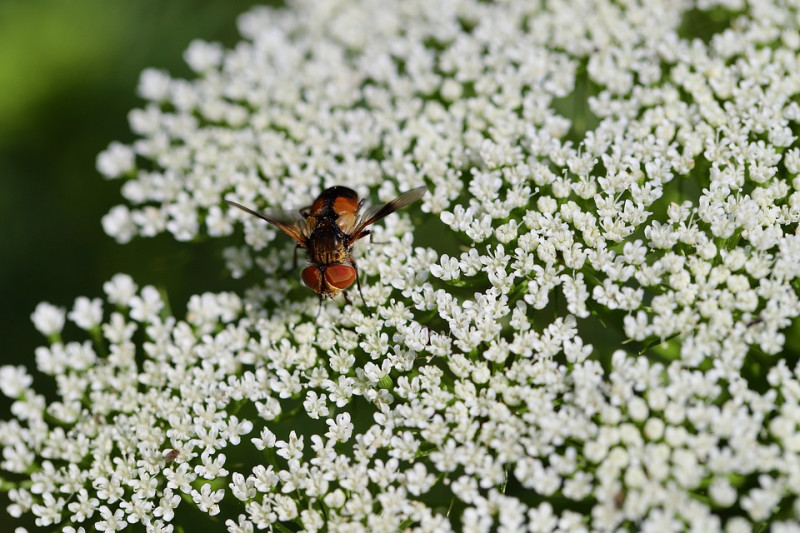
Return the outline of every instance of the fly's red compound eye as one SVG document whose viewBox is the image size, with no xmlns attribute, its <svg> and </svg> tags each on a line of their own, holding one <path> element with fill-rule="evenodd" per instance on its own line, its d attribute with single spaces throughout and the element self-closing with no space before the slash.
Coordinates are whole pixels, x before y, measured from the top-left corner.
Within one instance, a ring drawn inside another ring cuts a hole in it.
<svg viewBox="0 0 800 533">
<path fill-rule="evenodd" d="M 326 268 L 325 273 L 325 280 L 327 284 L 339 290 L 344 290 L 351 286 L 356 281 L 356 272 L 353 267 L 344 265 L 334 265 Z"/>
<path fill-rule="evenodd" d="M 317 293 L 321 293 L 322 285 L 322 277 L 320 269 L 315 266 L 309 266 L 304 268 L 301 275 L 304 284 Z"/>
</svg>

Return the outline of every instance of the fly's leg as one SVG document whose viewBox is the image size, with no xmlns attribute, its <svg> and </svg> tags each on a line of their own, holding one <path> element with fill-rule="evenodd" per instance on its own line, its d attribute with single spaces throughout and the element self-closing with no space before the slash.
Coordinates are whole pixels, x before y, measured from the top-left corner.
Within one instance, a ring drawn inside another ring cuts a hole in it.
<svg viewBox="0 0 800 533">
<path fill-rule="evenodd" d="M 356 282 L 359 294 L 361 298 L 365 308 L 367 309 L 368 314 L 371 314 L 364 298 L 361 285 L 360 280 L 359 270 L 353 257 L 351 255 L 347 257 L 346 263 L 349 264 L 355 270 L 356 278 Z M 347 303 L 351 303 L 348 298 L 346 293 L 343 293 L 346 299 Z"/>
<path fill-rule="evenodd" d="M 363 233 L 370 235 L 369 236 L 370 245 L 371 244 L 373 244 L 384 245 L 389 243 L 385 241 L 374 241 L 373 237 L 373 233 L 369 230 L 368 230 Z"/>
<path fill-rule="evenodd" d="M 359 272 L 354 260 L 351 259 L 351 262 L 354 269 L 356 273 L 356 281 L 358 290 L 365 308 L 366 308 L 368 312 L 369 314 L 369 309 L 363 296 L 362 288 L 360 283 L 360 279 Z"/>
<path fill-rule="evenodd" d="M 373 234 L 371 230 L 363 230 L 356 236 L 348 242 L 353 243 L 365 237 L 369 236 L 369 240 L 371 244 L 378 244 L 383 245 L 388 243 L 384 241 L 373 241 Z"/>
<path fill-rule="evenodd" d="M 315 318 L 315 320 L 319 318 L 323 304 L 324 298 L 321 294 L 319 298 L 319 303 L 317 311 Z"/>
</svg>

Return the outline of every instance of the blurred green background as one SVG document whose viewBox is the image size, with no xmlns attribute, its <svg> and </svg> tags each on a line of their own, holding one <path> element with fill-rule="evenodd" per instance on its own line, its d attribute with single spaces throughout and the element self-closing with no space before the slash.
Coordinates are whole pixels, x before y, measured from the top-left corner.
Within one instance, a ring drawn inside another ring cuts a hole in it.
<svg viewBox="0 0 800 533">
<path fill-rule="evenodd" d="M 220 42 L 229 47 L 239 40 L 235 17 L 256 3 L 250 0 L 207 2 L 187 0 L 134 0 L 130 1 L 86 0 L 0 0 L 0 251 L 0 333 L 6 343 L 0 356 L 0 363 L 24 364 L 32 369 L 34 348 L 45 341 L 29 321 L 37 302 L 46 301 L 69 309 L 77 295 L 102 296 L 102 283 L 118 272 L 130 273 L 140 284 L 149 283 L 168 288 L 173 310 L 181 313 L 190 294 L 223 288 L 230 282 L 225 278 L 218 252 L 209 245 L 178 243 L 168 237 L 141 239 L 120 246 L 102 232 L 100 218 L 113 206 L 121 202 L 120 181 L 105 181 L 95 169 L 95 156 L 114 140 L 129 142 L 134 139 L 127 125 L 127 112 L 143 103 L 135 94 L 139 75 L 147 66 L 167 70 L 175 77 L 192 77 L 181 56 L 193 38 Z"/>
</svg>

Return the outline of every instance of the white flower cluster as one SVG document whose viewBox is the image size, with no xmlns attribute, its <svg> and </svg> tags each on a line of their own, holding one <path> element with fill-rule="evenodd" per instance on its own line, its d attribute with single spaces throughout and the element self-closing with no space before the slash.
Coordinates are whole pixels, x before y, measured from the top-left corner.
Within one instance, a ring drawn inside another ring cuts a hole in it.
<svg viewBox="0 0 800 533">
<path fill-rule="evenodd" d="M 767 0 L 499 2 L 468 0 L 386 2 L 296 0 L 283 10 L 257 9 L 239 19 L 245 40 L 232 50 L 196 41 L 185 54 L 198 79 L 176 81 L 163 72 L 145 71 L 138 91 L 149 103 L 129 116 L 138 140 L 128 147 L 114 142 L 96 163 L 103 176 L 123 179 L 124 205 L 114 207 L 102 222 L 119 242 L 169 231 L 177 240 L 227 236 L 243 223 L 245 244 L 225 250 L 225 260 L 234 277 L 261 270 L 267 278 L 244 295 L 204 294 L 191 299 L 185 321 L 167 315 L 160 293 L 121 274 L 105 286 L 111 314 L 100 299 L 78 298 L 71 313 L 43 303 L 32 318 L 51 344 L 36 351 L 37 368 L 55 379 L 60 400 L 48 404 L 23 368 L 0 368 L 0 391 L 15 399 L 11 420 L 0 425 L 1 472 L 32 481 L 11 490 L 11 516 L 33 513 L 39 526 L 114 531 L 139 523 L 149 531 L 174 531 L 179 505 L 191 505 L 236 533 L 264 529 L 320 531 L 727 531 L 800 532 L 800 369 L 784 334 L 800 313 L 800 142 L 800 4 Z M 420 210 L 439 217 L 438 235 L 415 235 L 407 211 L 374 228 L 383 245 L 357 253 L 368 306 L 327 304 L 316 319 L 317 299 L 289 300 L 296 281 L 274 273 L 290 265 L 294 243 L 263 221 L 224 206 L 223 196 L 266 210 L 305 206 L 322 187 L 343 184 L 385 201 L 422 183 L 430 188 Z M 65 318 L 87 331 L 94 342 L 63 342 Z"/>
</svg>

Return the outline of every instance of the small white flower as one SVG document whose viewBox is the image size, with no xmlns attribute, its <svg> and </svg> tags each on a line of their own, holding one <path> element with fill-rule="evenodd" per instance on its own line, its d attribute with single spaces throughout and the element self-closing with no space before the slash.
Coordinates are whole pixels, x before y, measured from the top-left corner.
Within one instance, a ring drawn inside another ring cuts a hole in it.
<svg viewBox="0 0 800 533">
<path fill-rule="evenodd" d="M 197 72 L 203 72 L 219 66 L 223 58 L 223 48 L 217 43 L 210 43 L 198 40 L 195 40 L 190 43 L 184 54 L 184 58 L 191 68 Z"/>
<path fill-rule="evenodd" d="M 135 155 L 133 150 L 129 147 L 117 142 L 112 142 L 106 150 L 98 155 L 96 163 L 97 169 L 105 178 L 118 178 L 130 172 L 134 169 L 135 161 Z"/>
<path fill-rule="evenodd" d="M 326 420 L 329 430 L 325 435 L 330 439 L 339 442 L 345 442 L 349 440 L 352 434 L 354 427 L 350 419 L 350 414 L 345 412 L 336 416 L 335 420 L 330 419 Z"/>
<path fill-rule="evenodd" d="M 232 481 L 229 486 L 234 497 L 242 501 L 247 501 L 254 498 L 256 495 L 256 490 L 252 478 L 245 478 L 240 472 L 233 472 Z"/>
<path fill-rule="evenodd" d="M 126 274 L 115 274 L 109 282 L 104 283 L 103 288 L 110 302 L 114 303 L 115 305 L 127 307 L 130 306 L 130 301 L 134 296 L 138 288 L 131 277 Z"/>
<path fill-rule="evenodd" d="M 66 316 L 72 321 L 81 328 L 85 330 L 90 330 L 100 325 L 103 316 L 102 305 L 102 301 L 98 298 L 90 300 L 85 297 L 80 297 L 76 299 L 73 310 Z"/>
<path fill-rule="evenodd" d="M 136 226 L 131 215 L 131 211 L 125 206 L 118 205 L 112 208 L 102 219 L 102 225 L 105 232 L 110 236 L 116 239 L 118 243 L 124 244 L 130 241 L 136 235 Z"/>
<path fill-rule="evenodd" d="M 326 395 L 319 395 L 313 391 L 308 391 L 305 401 L 303 403 L 303 407 L 312 419 L 316 419 L 327 416 L 329 412 L 326 402 Z"/>
<path fill-rule="evenodd" d="M 459 275 L 459 262 L 457 258 L 453 258 L 446 255 L 443 255 L 440 260 L 441 265 L 431 265 L 431 274 L 445 281 L 448 281 L 458 279 Z"/>
<path fill-rule="evenodd" d="M 225 489 L 219 489 L 212 492 L 211 485 L 207 483 L 202 485 L 201 490 L 199 491 L 193 489 L 190 494 L 193 500 L 200 510 L 208 513 L 211 517 L 221 512 L 218 504 L 221 501 L 225 493 Z"/>
<path fill-rule="evenodd" d="M 137 92 L 144 99 L 155 101 L 163 101 L 168 97 L 170 85 L 170 77 L 166 72 L 151 68 L 147 68 L 140 75 Z"/>
<path fill-rule="evenodd" d="M 277 454 L 287 460 L 287 461 L 298 460 L 302 457 L 303 441 L 304 440 L 302 435 L 298 437 L 294 431 L 290 432 L 289 441 L 276 441 Z"/>
<path fill-rule="evenodd" d="M 128 302 L 131 308 L 130 315 L 134 320 L 141 322 L 151 322 L 156 320 L 164 304 L 158 291 L 154 286 L 145 286 L 141 292 L 141 296 L 133 296 Z"/>
<path fill-rule="evenodd" d="M 191 469 L 190 465 L 187 463 L 182 463 L 174 470 L 169 468 L 164 470 L 164 474 L 168 481 L 167 487 L 173 490 L 179 490 L 185 494 L 189 494 L 192 489 L 191 483 L 195 480 L 197 476 Z"/>
<path fill-rule="evenodd" d="M 428 473 L 425 467 L 422 463 L 417 463 L 411 470 L 406 473 L 406 487 L 410 494 L 417 496 L 426 493 L 435 482 L 435 476 Z"/>
<path fill-rule="evenodd" d="M 153 516 L 162 517 L 168 522 L 172 521 L 174 514 L 174 509 L 177 507 L 181 500 L 180 495 L 175 493 L 168 487 L 164 489 L 164 490 L 160 499 L 159 498 L 158 506 L 153 509 Z"/>
<path fill-rule="evenodd" d="M 45 302 L 38 304 L 34 312 L 31 316 L 34 325 L 39 332 L 46 336 L 59 335 L 65 323 L 65 310 L 57 307 Z"/>
<path fill-rule="evenodd" d="M 95 523 L 95 527 L 98 531 L 105 532 L 110 532 L 119 531 L 123 529 L 128 525 L 124 518 L 125 515 L 122 509 L 118 509 L 112 512 L 112 511 L 108 506 L 104 505 L 98 509 L 103 520 L 101 520 Z"/>
<path fill-rule="evenodd" d="M 228 533 L 253 533 L 254 529 L 254 526 L 252 522 L 248 520 L 246 516 L 241 513 L 238 517 L 236 522 L 230 519 L 226 520 L 225 525 L 227 528 Z"/>
<path fill-rule="evenodd" d="M 276 436 L 266 427 L 264 427 L 261 432 L 260 437 L 251 439 L 256 448 L 260 450 L 263 450 L 267 448 L 273 448 L 276 443 Z"/>
<path fill-rule="evenodd" d="M 275 509 L 278 516 L 278 520 L 285 521 L 294 520 L 298 515 L 297 504 L 294 499 L 287 496 L 279 495 L 275 495 Z"/>
<path fill-rule="evenodd" d="M 33 378 L 31 377 L 23 366 L 17 366 L 5 365 L 0 367 L 0 390 L 7 398 L 16 399 L 28 389 L 33 382 Z"/>
<path fill-rule="evenodd" d="M 50 493 L 46 491 L 43 495 L 43 504 L 34 504 L 31 509 L 36 518 L 35 522 L 38 527 L 45 527 L 60 523 L 62 516 L 61 514 L 66 503 L 62 497 L 57 499 Z"/>
<path fill-rule="evenodd" d="M 111 314 L 110 322 L 102 325 L 103 336 L 111 343 L 118 344 L 128 341 L 130 341 L 137 328 L 136 323 L 126 323 L 122 314 L 116 312 Z"/>
<path fill-rule="evenodd" d="M 337 509 L 343 506 L 347 500 L 344 492 L 340 489 L 336 489 L 336 490 L 332 492 L 327 494 L 324 499 L 325 505 L 333 509 Z"/>
<path fill-rule="evenodd" d="M 205 453 L 201 455 L 202 464 L 195 466 L 195 473 L 199 476 L 209 480 L 215 479 L 218 477 L 224 477 L 228 475 L 228 470 L 222 467 L 226 461 L 226 456 L 220 453 L 212 459 L 211 454 Z"/>
<path fill-rule="evenodd" d="M 732 505 L 736 500 L 738 495 L 736 491 L 726 479 L 716 478 L 709 488 L 709 492 L 711 496 L 717 504 L 725 507 Z"/>
</svg>

